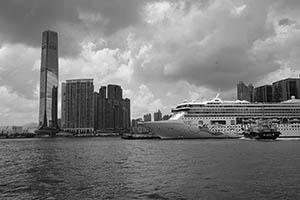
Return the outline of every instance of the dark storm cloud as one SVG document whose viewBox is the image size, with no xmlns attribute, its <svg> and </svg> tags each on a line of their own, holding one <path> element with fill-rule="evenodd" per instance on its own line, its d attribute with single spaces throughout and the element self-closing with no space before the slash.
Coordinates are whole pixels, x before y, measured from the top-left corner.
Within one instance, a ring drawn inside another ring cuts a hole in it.
<svg viewBox="0 0 300 200">
<path fill-rule="evenodd" d="M 0 28 L 1 26 L 0 39 L 5 43 L 19 43 L 35 47 L 39 47 L 41 43 L 41 31 L 50 29 L 59 31 L 58 28 L 59 23 L 76 24 L 80 23 L 77 16 L 76 10 L 74 10 L 74 7 L 66 5 L 66 4 L 60 1 L 41 1 L 30 0 L 26 1 L 1 1 L 0 8 Z M 75 37 L 72 35 L 63 37 L 68 40 Z M 70 41 L 65 44 L 72 44 Z"/>
<path fill-rule="evenodd" d="M 80 49 L 79 43 L 86 37 L 102 37 L 112 34 L 125 27 L 133 26 L 139 23 L 140 19 L 140 7 L 146 2 L 139 0 L 87 0 L 83 1 L 77 0 L 25 0 L 0 1 L 0 41 L 3 43 L 20 43 L 31 46 L 39 47 L 41 42 L 41 32 L 48 29 L 57 31 L 59 34 L 60 46 L 60 55 L 73 55 L 79 53 Z"/>
<path fill-rule="evenodd" d="M 278 32 L 278 24 L 281 29 L 292 28 L 291 24 L 299 21 L 297 15 L 300 5 L 298 0 L 288 0 L 284 3 L 278 0 L 254 1 L 232 0 L 177 0 L 171 1 L 155 0 L 68 0 L 58 1 L 34 0 L 0 1 L 0 44 L 11 43 L 20 43 L 39 48 L 41 41 L 41 32 L 47 29 L 56 30 L 59 34 L 59 56 L 72 56 L 65 59 L 86 73 L 96 70 L 105 71 L 101 68 L 111 64 L 99 55 L 108 53 L 107 57 L 115 51 L 122 55 L 114 57 L 114 63 L 128 65 L 129 75 L 136 84 L 156 82 L 165 83 L 175 83 L 181 80 L 200 87 L 204 86 L 208 88 L 227 90 L 233 88 L 238 81 L 255 82 L 279 68 L 278 61 L 287 60 L 290 51 L 298 52 L 292 46 L 298 42 L 286 43 L 286 37 Z M 120 66 L 110 67 L 111 76 L 116 75 Z M 129 57 L 130 62 L 119 62 L 121 56 Z M 98 75 L 97 79 L 106 79 L 108 75 Z M 10 70 L 0 62 L 2 68 L 11 74 Z M 84 59 L 82 66 L 77 63 Z M 75 75 L 79 72 L 70 70 Z M 85 51 L 91 45 L 91 50 Z M 22 91 L 20 86 L 17 91 Z M 33 67 L 28 65 L 26 69 Z M 36 82 L 31 88 L 36 86 Z"/>
<path fill-rule="evenodd" d="M 278 23 L 281 27 L 282 26 L 294 24 L 297 22 L 292 20 L 291 20 L 288 18 L 282 18 L 284 19 L 280 19 Z"/>
<path fill-rule="evenodd" d="M 171 7 L 161 16 L 165 16 L 159 22 L 153 24 L 154 28 L 152 41 L 145 53 L 145 57 L 140 57 L 135 70 L 136 76 L 141 77 L 145 80 L 150 81 L 154 80 L 164 82 L 175 82 L 181 80 L 199 86 L 203 86 L 216 90 L 221 89 L 225 91 L 232 89 L 238 81 L 253 82 L 258 81 L 270 72 L 277 70 L 280 66 L 276 62 L 276 58 L 272 55 L 266 55 L 264 51 L 258 52 L 256 48 L 258 42 L 263 42 L 274 35 L 275 31 L 272 25 L 268 20 L 268 12 L 269 8 L 267 4 L 252 2 L 245 2 L 245 4 L 239 1 L 226 1 L 228 4 L 217 1 L 210 1 L 211 5 L 199 9 L 197 5 L 192 5 L 188 12 L 182 11 L 181 7 Z"/>
</svg>

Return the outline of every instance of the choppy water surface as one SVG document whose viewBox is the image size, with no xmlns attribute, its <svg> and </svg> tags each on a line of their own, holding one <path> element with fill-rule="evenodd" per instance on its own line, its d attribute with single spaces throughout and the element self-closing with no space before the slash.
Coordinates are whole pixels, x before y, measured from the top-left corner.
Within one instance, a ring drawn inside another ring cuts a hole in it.
<svg viewBox="0 0 300 200">
<path fill-rule="evenodd" d="M 300 199 L 300 141 L 282 141 L 266 142 L 239 140 L 125 140 L 118 138 L 56 138 L 52 139 L 22 139 L 0 140 L 0 199 L 164 199 L 284 199 Z"/>
</svg>

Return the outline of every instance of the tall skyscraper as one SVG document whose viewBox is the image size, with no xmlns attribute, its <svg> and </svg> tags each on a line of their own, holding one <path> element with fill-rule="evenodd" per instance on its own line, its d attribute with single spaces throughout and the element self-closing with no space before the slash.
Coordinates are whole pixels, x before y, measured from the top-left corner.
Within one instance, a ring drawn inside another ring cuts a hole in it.
<svg viewBox="0 0 300 200">
<path fill-rule="evenodd" d="M 57 103 L 58 99 L 57 95 L 58 83 L 58 37 L 56 32 L 50 31 L 43 31 L 42 36 L 41 63 L 40 85 L 40 89 L 39 122 L 39 131 L 47 131 L 48 130 L 50 134 L 57 132 L 59 129 L 57 122 Z"/>
<path fill-rule="evenodd" d="M 66 113 L 66 83 L 62 83 L 61 90 L 62 91 L 61 94 L 61 126 L 62 130 L 64 128 L 66 128 L 66 115 L 65 117 Z"/>
<path fill-rule="evenodd" d="M 254 91 L 254 96 L 255 102 L 262 102 L 266 103 L 268 102 L 272 102 L 272 85 L 262 85 L 264 86 L 257 87 L 254 89 L 255 93 Z"/>
<path fill-rule="evenodd" d="M 252 84 L 249 84 L 247 87 L 242 81 L 237 84 L 237 99 L 240 100 L 246 100 L 250 102 L 253 102 L 254 100 L 254 88 Z"/>
<path fill-rule="evenodd" d="M 72 80 L 67 80 L 66 83 L 62 83 L 62 114 L 61 112 L 62 118 L 62 122 L 64 130 L 71 131 L 77 133 L 85 133 L 92 132 L 94 127 L 94 90 L 93 79 L 76 79 Z"/>
<path fill-rule="evenodd" d="M 284 101 L 291 99 L 291 96 L 293 96 L 297 99 L 300 99 L 300 78 L 289 78 L 281 80 L 272 83 L 273 92 L 272 96 L 273 98 L 273 102 L 277 102 Z"/>
<path fill-rule="evenodd" d="M 106 86 L 101 86 L 101 88 L 99 90 L 99 94 L 97 100 L 98 107 L 97 108 L 97 125 L 96 130 L 105 130 L 106 128 L 106 117 L 107 103 Z"/>
</svg>

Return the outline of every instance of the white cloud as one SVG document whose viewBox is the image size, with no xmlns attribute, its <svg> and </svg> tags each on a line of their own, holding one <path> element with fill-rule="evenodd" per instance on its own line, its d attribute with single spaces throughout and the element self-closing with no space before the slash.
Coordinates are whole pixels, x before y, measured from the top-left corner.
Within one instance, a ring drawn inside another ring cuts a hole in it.
<svg viewBox="0 0 300 200">
<path fill-rule="evenodd" d="M 132 117 L 134 118 L 138 118 L 143 116 L 144 114 L 156 112 L 159 109 L 165 109 L 165 107 L 162 103 L 160 99 L 156 99 L 152 92 L 147 86 L 142 84 L 142 85 L 139 86 L 137 91 L 127 91 L 126 94 L 132 101 Z"/>
<path fill-rule="evenodd" d="M 22 125 L 29 122 L 34 122 L 38 120 L 38 101 L 36 100 L 30 100 L 23 97 L 18 96 L 16 93 L 11 93 L 6 87 L 2 86 L 0 86 L 0 111 L 1 109 L 0 116 L 0 126 L 11 125 Z"/>
<path fill-rule="evenodd" d="M 146 22 L 151 24 L 156 23 L 161 21 L 165 18 L 167 13 L 171 7 L 171 3 L 167 1 L 162 1 L 158 2 L 154 2 L 148 3 L 145 7 L 145 20 Z"/>
<path fill-rule="evenodd" d="M 242 14 L 244 14 L 242 13 L 246 10 L 247 6 L 248 5 L 244 4 L 240 6 L 236 6 L 232 9 L 231 13 L 236 16 L 240 16 Z"/>
<path fill-rule="evenodd" d="M 106 84 L 110 82 L 120 82 L 120 84 L 125 82 L 129 82 L 133 72 L 132 66 L 132 62 L 129 55 L 127 50 L 123 51 L 117 48 L 115 49 L 104 48 L 102 49 L 95 49 L 95 44 L 91 42 L 86 42 L 88 43 L 83 43 L 83 50 L 76 59 L 72 58 L 60 58 L 60 66 L 61 80 L 63 81 L 68 79 L 83 78 L 94 78 L 94 84 L 98 87 L 102 84 Z"/>
<path fill-rule="evenodd" d="M 36 66 L 40 63 L 39 59 L 40 55 L 40 50 L 35 48 L 31 48 L 24 45 L 18 44 L 14 45 L 10 44 L 4 44 L 0 50 L 0 86 L 4 86 L 10 90 L 11 92 L 15 92 L 19 95 L 28 98 L 35 98 L 34 91 L 39 79 L 39 70 L 36 69 Z"/>
</svg>

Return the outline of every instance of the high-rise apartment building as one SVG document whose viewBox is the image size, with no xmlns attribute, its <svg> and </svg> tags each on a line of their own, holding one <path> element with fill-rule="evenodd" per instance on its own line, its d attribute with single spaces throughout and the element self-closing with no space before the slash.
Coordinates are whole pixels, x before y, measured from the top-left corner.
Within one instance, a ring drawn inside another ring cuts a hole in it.
<svg viewBox="0 0 300 200">
<path fill-rule="evenodd" d="M 142 118 L 138 118 L 136 119 L 132 119 L 131 127 L 133 128 L 138 126 L 138 123 L 143 121 Z"/>
<path fill-rule="evenodd" d="M 154 112 L 154 121 L 161 121 L 162 119 L 162 114 L 160 110 L 156 111 L 158 112 Z"/>
<path fill-rule="evenodd" d="M 107 97 L 108 99 L 121 100 L 122 98 L 122 90 L 121 86 L 117 85 L 115 85 L 109 84 L 107 87 Z"/>
<path fill-rule="evenodd" d="M 262 85 L 264 86 L 257 87 L 254 89 L 255 93 L 254 91 L 255 95 L 254 93 L 255 102 L 272 102 L 272 85 Z"/>
<path fill-rule="evenodd" d="M 143 119 L 145 122 L 153 120 L 151 118 L 151 113 L 147 113 L 149 114 L 145 114 L 143 117 Z"/>
<path fill-rule="evenodd" d="M 95 118 L 97 121 L 94 125 L 95 130 L 103 131 L 120 132 L 124 132 L 129 131 L 130 127 L 130 99 L 123 99 L 122 88 L 118 85 L 109 85 L 107 86 L 101 86 L 98 93 L 95 94 Z"/>
<path fill-rule="evenodd" d="M 106 119 L 107 101 L 107 97 L 106 92 L 107 94 L 106 86 L 101 86 L 100 90 L 99 88 L 99 93 L 96 93 L 95 96 L 96 96 L 95 100 L 95 104 L 96 106 L 94 110 L 95 110 L 95 117 L 98 119 L 95 119 L 95 125 L 94 129 L 97 130 L 105 130 L 106 128 Z"/>
<path fill-rule="evenodd" d="M 237 99 L 240 100 L 245 100 L 251 102 L 255 101 L 254 100 L 254 88 L 252 84 L 246 85 L 241 81 L 237 84 Z"/>
<path fill-rule="evenodd" d="M 93 131 L 94 125 L 94 90 L 93 79 L 75 79 L 73 80 L 68 80 L 62 84 L 62 110 L 61 108 L 62 114 L 62 122 L 64 130 L 65 130 L 77 133 L 88 133 Z"/>
<path fill-rule="evenodd" d="M 62 130 L 64 128 L 66 128 L 66 83 L 63 82 L 61 86 L 61 126 Z"/>
<path fill-rule="evenodd" d="M 49 132 L 49 134 L 55 134 L 59 129 L 57 122 L 57 105 L 58 97 L 57 93 L 58 85 L 58 37 L 56 32 L 50 31 L 43 31 L 42 36 L 41 63 L 40 83 L 39 114 L 39 131 L 44 132 Z"/>
<path fill-rule="evenodd" d="M 272 94 L 273 102 L 278 102 L 287 100 L 291 99 L 291 96 L 295 96 L 296 99 L 300 99 L 300 78 L 289 78 L 281 80 L 273 83 L 272 84 L 273 93 Z"/>
</svg>

